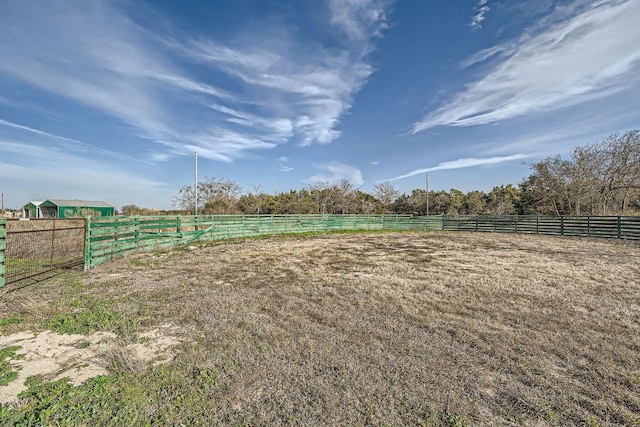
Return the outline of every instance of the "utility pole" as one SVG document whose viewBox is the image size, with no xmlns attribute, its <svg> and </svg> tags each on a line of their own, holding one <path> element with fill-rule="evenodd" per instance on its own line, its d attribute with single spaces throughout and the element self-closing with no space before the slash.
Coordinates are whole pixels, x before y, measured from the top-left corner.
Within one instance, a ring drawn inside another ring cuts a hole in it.
<svg viewBox="0 0 640 427">
<path fill-rule="evenodd" d="M 428 217 L 429 213 L 429 176 L 430 175 L 426 174 L 426 214 Z"/>
<path fill-rule="evenodd" d="M 197 151 L 195 152 L 194 153 L 194 185 L 195 207 L 195 215 L 199 214 L 198 213 L 198 155 Z"/>
<path fill-rule="evenodd" d="M 2 191 L 1 196 L 1 208 L 0 213 L 3 214 L 4 214 L 4 194 Z"/>
</svg>

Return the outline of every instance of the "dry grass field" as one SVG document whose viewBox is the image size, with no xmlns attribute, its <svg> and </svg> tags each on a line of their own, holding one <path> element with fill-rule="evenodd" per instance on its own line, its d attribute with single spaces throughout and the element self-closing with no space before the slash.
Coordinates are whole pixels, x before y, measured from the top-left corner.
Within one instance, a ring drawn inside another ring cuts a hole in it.
<svg viewBox="0 0 640 427">
<path fill-rule="evenodd" d="M 631 426 L 640 424 L 640 245 L 628 242 L 518 235 L 438 232 L 434 233 L 363 233 L 240 240 L 131 256 L 101 266 L 88 273 L 68 275 L 48 282 L 8 291 L 0 303 L 0 319 L 19 319 L 2 322 L 2 334 L 60 326 L 54 319 L 80 319 L 78 314 L 100 309 L 110 321 L 87 322 L 93 329 L 117 333 L 112 351 L 102 355 L 112 380 L 104 380 L 104 397 L 97 392 L 75 395 L 68 388 L 66 416 L 73 413 L 71 425 L 116 425 L 126 419 L 129 425 L 388 425 L 467 426 Z M 174 359 L 167 364 L 150 367 L 135 360 L 135 353 L 121 351 L 124 343 L 136 341 L 143 332 L 165 326 L 182 343 L 172 349 Z M 38 409 L 35 392 L 5 407 L 4 416 L 18 421 L 21 411 Z M 92 411 L 70 413 L 68 408 L 80 408 L 84 404 Z"/>
</svg>

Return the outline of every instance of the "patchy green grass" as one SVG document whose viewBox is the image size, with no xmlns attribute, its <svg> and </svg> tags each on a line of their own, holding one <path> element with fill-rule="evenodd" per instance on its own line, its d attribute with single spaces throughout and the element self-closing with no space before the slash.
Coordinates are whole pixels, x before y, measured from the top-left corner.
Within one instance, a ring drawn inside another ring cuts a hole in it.
<svg viewBox="0 0 640 427">
<path fill-rule="evenodd" d="M 13 360 L 21 359 L 23 357 L 21 355 L 17 355 L 16 352 L 22 348 L 19 346 L 11 346 L 0 349 L 0 386 L 5 386 L 16 379 L 18 374 L 15 366 L 10 363 Z"/>
<path fill-rule="evenodd" d="M 11 325 L 15 325 L 20 324 L 23 320 L 24 319 L 20 316 L 11 316 L 13 317 L 9 317 L 0 319 L 0 329 L 5 328 Z"/>
<path fill-rule="evenodd" d="M 84 308 L 78 308 L 72 312 L 59 313 L 50 317 L 40 324 L 40 328 L 50 330 L 62 334 L 81 334 L 86 335 L 98 331 L 104 331 L 113 332 L 121 336 L 133 335 L 138 330 L 138 319 L 113 310 L 103 303 L 94 303 Z M 77 306 L 77 303 L 72 303 L 71 306 Z"/>
<path fill-rule="evenodd" d="M 218 384 L 216 370 L 211 368 L 196 368 L 179 361 L 173 365 L 153 367 L 138 375 L 127 374 L 103 375 L 89 379 L 82 385 L 74 387 L 67 378 L 52 382 L 42 382 L 38 377 L 30 377 L 27 381 L 28 389 L 20 393 L 20 406 L 4 406 L 0 407 L 0 419 L 4 425 L 37 426 L 41 425 L 78 426 L 88 425 L 105 426 L 211 425 L 222 421 L 211 405 L 223 391 Z"/>
</svg>

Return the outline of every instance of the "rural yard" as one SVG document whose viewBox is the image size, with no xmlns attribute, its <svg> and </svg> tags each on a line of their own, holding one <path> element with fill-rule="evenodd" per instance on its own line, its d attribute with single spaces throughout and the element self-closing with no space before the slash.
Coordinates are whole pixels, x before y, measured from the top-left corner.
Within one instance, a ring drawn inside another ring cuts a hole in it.
<svg viewBox="0 0 640 427">
<path fill-rule="evenodd" d="M 388 233 L 343 233 L 230 240 L 132 255 L 104 264 L 86 273 L 68 272 L 41 283 L 5 287 L 0 305 L 0 378 L 9 384 L 0 386 L 0 425 L 261 425 L 572 426 L 628 426 L 640 424 L 640 244 L 624 241 L 509 234 L 451 232 L 392 232 Z"/>
</svg>

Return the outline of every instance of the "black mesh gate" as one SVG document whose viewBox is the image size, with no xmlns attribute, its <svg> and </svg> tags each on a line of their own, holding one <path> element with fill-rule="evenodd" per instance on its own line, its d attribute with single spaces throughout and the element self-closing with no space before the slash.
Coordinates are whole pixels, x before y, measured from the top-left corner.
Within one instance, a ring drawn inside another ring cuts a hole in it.
<svg viewBox="0 0 640 427">
<path fill-rule="evenodd" d="M 85 219 L 39 219 L 26 221 L 20 220 L 11 220 L 6 223 L 5 278 L 7 284 L 34 277 L 55 270 L 82 265 L 84 261 Z"/>
</svg>

